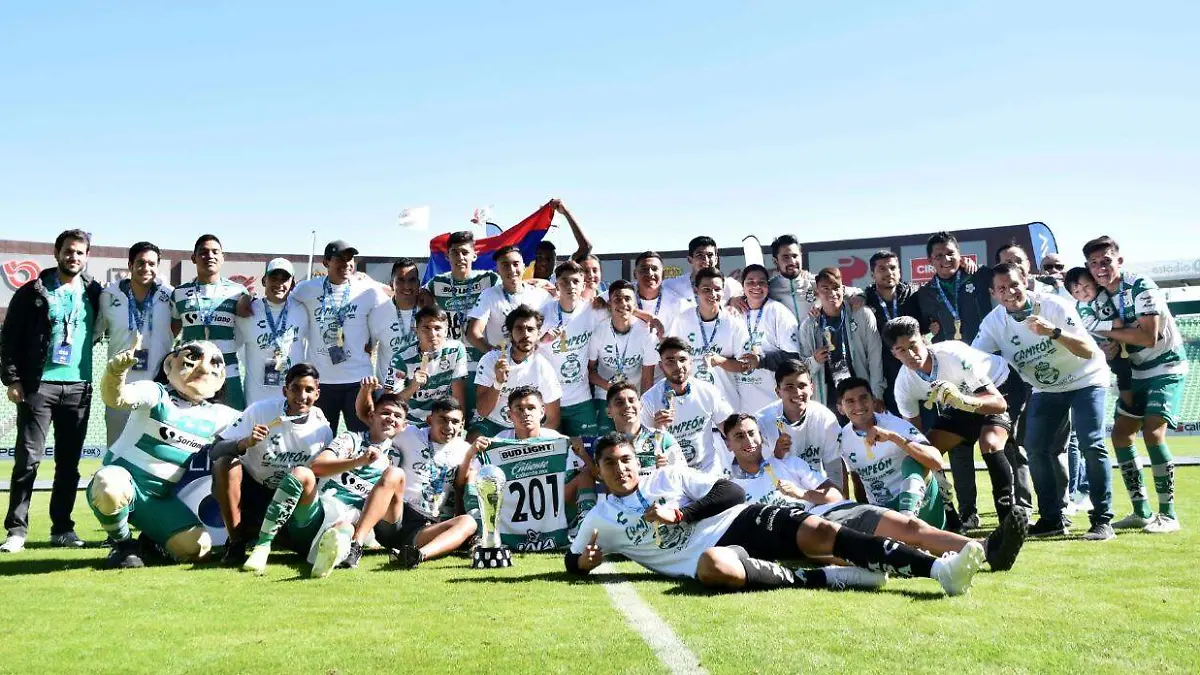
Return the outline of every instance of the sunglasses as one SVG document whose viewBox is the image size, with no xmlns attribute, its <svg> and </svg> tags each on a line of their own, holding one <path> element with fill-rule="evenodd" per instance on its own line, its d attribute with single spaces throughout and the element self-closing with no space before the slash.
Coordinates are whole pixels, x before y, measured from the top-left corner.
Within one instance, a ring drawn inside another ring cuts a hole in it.
<svg viewBox="0 0 1200 675">
<path fill-rule="evenodd" d="M 1061 263 L 1048 263 L 1043 266 L 1043 270 L 1050 271 L 1061 271 L 1065 270 L 1065 264 Z"/>
</svg>

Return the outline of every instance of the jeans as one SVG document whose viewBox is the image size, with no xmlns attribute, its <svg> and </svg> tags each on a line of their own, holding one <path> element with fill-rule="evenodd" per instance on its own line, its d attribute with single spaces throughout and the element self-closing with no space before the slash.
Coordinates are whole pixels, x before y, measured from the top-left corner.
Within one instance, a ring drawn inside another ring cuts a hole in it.
<svg viewBox="0 0 1200 675">
<path fill-rule="evenodd" d="M 359 432 L 367 432 L 367 424 L 359 420 L 355 412 L 355 402 L 359 389 L 359 384 L 355 383 L 338 384 L 326 383 L 320 383 L 320 395 L 316 404 L 324 414 L 332 430 L 336 435 L 339 427 L 339 414 L 345 418 L 346 426 L 348 430 Z"/>
<path fill-rule="evenodd" d="M 1069 495 L 1082 492 L 1088 492 L 1089 488 L 1088 478 L 1084 469 L 1082 453 L 1079 448 L 1078 435 L 1072 429 L 1067 450 L 1069 479 L 1068 490 Z"/>
<path fill-rule="evenodd" d="M 79 463 L 86 434 L 92 396 L 92 382 L 42 382 L 36 391 L 27 392 L 25 400 L 17 406 L 17 435 L 8 509 L 4 525 L 9 534 L 28 536 L 28 514 L 38 468 L 45 455 L 46 441 L 51 422 L 54 428 L 54 475 L 49 508 L 52 536 L 74 530 L 74 522 L 71 517 L 77 495 L 79 479 Z"/>
<path fill-rule="evenodd" d="M 1092 524 L 1107 523 L 1111 520 L 1112 480 L 1104 433 L 1104 411 L 1105 387 L 1090 386 L 1073 391 L 1057 393 L 1037 392 L 1030 398 L 1025 441 L 1029 454 L 1034 488 L 1038 498 L 1039 515 L 1054 523 L 1062 520 L 1068 480 L 1062 448 L 1056 441 L 1056 437 L 1066 425 L 1073 423 L 1084 459 L 1093 509 L 1088 513 Z"/>
</svg>

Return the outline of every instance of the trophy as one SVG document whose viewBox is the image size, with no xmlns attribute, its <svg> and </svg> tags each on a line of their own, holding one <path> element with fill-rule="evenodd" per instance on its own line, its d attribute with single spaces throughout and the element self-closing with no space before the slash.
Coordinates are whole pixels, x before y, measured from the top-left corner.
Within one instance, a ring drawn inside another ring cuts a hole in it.
<svg viewBox="0 0 1200 675">
<path fill-rule="evenodd" d="M 479 569 L 512 567 L 511 551 L 502 544 L 499 529 L 503 491 L 506 481 L 506 477 L 502 469 L 493 465 L 484 465 L 475 477 L 475 486 L 478 494 L 482 531 L 479 545 L 472 551 L 472 568 Z"/>
</svg>

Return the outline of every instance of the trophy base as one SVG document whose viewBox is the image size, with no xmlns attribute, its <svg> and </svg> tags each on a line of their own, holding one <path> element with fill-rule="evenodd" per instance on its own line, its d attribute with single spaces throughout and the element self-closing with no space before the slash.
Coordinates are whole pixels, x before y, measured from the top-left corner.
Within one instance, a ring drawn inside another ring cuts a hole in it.
<svg viewBox="0 0 1200 675">
<path fill-rule="evenodd" d="M 471 567 L 474 569 L 486 569 L 511 567 L 513 563 L 510 549 L 503 547 L 493 548 L 477 547 L 472 552 L 472 560 Z"/>
</svg>

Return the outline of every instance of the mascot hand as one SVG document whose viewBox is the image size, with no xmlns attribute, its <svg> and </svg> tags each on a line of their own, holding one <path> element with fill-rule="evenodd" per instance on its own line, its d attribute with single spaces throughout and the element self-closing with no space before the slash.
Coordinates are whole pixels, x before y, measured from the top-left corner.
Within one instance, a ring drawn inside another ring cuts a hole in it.
<svg viewBox="0 0 1200 675">
<path fill-rule="evenodd" d="M 134 350 L 130 349 L 119 352 L 110 359 L 107 365 L 107 369 L 115 375 L 123 374 L 132 369 L 137 362 L 137 358 Z"/>
</svg>

